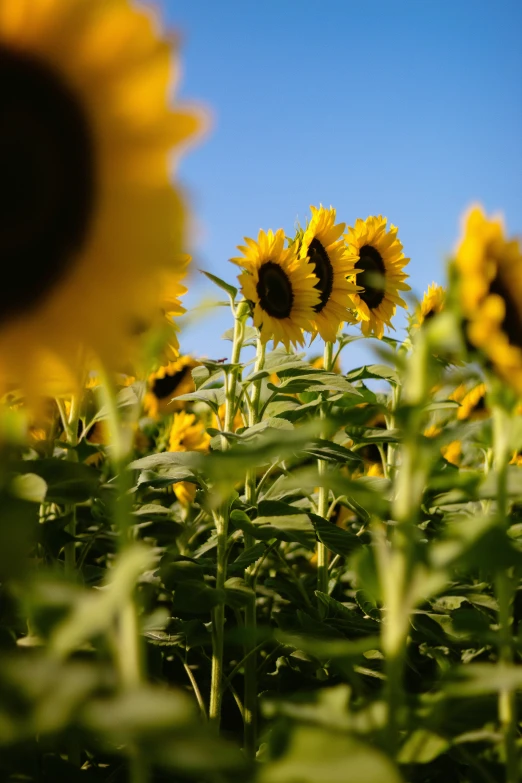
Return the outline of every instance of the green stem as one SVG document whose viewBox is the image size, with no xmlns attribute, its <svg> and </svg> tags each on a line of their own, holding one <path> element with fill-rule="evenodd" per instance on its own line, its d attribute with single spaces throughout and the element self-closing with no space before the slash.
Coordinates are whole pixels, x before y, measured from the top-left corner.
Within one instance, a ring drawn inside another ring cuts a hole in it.
<svg viewBox="0 0 522 783">
<path fill-rule="evenodd" d="M 429 394 L 430 357 L 425 336 L 421 332 L 408 363 L 402 389 L 397 386 L 393 386 L 393 395 L 391 427 L 400 402 L 405 406 L 406 418 L 403 429 L 404 437 L 400 449 L 400 462 L 396 461 L 397 450 L 388 451 L 390 476 L 393 480 L 394 497 L 392 507 L 392 518 L 396 521 L 390 542 L 384 525 L 373 525 L 379 577 L 384 606 L 384 621 L 382 625 L 382 643 L 385 660 L 386 677 L 385 692 L 387 706 L 386 737 L 388 751 L 393 758 L 397 753 L 400 737 L 400 714 L 404 699 L 403 679 L 405 654 L 410 615 L 415 605 L 414 579 L 415 575 L 415 544 L 418 533 L 417 524 L 427 477 L 428 465 L 422 451 L 421 437 L 424 407 Z"/>
<path fill-rule="evenodd" d="M 212 610 L 212 653 L 209 719 L 218 732 L 220 724 L 223 687 L 223 667 L 225 608 L 224 603 L 220 603 Z M 250 310 L 246 302 L 240 302 L 236 307 L 234 313 L 234 330 L 232 352 L 230 364 L 234 365 L 225 373 L 225 414 L 223 427 L 226 432 L 232 432 L 237 403 L 236 396 L 236 386 L 240 371 L 239 365 L 244 336 L 246 319 Z M 226 500 L 214 514 L 217 538 L 216 589 L 223 592 L 227 576 L 227 547 L 229 512 L 229 506 Z M 228 441 L 223 436 L 222 441 L 223 450 L 228 449 Z"/>
<path fill-rule="evenodd" d="M 74 394 L 71 399 L 69 415 L 66 421 L 66 426 L 65 430 L 66 440 L 70 448 L 67 449 L 67 460 L 75 463 L 78 459 L 76 448 L 78 444 L 78 433 L 81 399 L 79 394 Z M 64 566 L 66 575 L 72 579 L 75 578 L 76 562 L 76 552 L 75 554 L 76 541 L 72 540 L 65 545 L 64 550 Z M 70 508 L 70 513 L 71 519 L 65 529 L 74 539 L 76 535 L 76 506 L 74 503 Z"/>
<path fill-rule="evenodd" d="M 223 665 L 225 606 L 221 601 L 212 611 L 212 652 L 210 701 L 209 708 L 209 719 L 218 731 L 220 726 L 223 685 Z M 222 591 L 226 582 L 227 558 L 228 512 L 216 514 L 214 515 L 217 536 L 216 589 Z"/>
<path fill-rule="evenodd" d="M 507 475 L 509 455 L 509 437 L 510 419 L 507 413 L 496 404 L 493 408 L 494 447 L 494 465 L 497 476 L 497 522 L 502 529 L 507 530 L 508 519 Z M 498 710 L 503 742 L 506 770 L 506 783 L 517 783 L 519 779 L 517 745 L 517 722 L 515 692 L 509 688 L 499 691 Z M 514 587 L 512 575 L 508 572 L 500 570 L 495 579 L 498 606 L 499 634 L 499 663 L 509 666 L 513 664 L 514 658 L 512 631 L 512 607 L 514 596 Z"/>
<path fill-rule="evenodd" d="M 323 593 L 328 593 L 329 576 L 328 567 L 328 551 L 325 545 L 318 541 L 316 550 L 317 556 L 317 589 Z M 318 515 L 326 519 L 328 511 L 328 507 L 329 489 L 320 485 L 318 493 L 318 502 L 317 507 Z M 333 342 L 325 342 L 324 348 L 323 367 L 326 372 L 330 372 L 332 368 L 333 358 Z M 319 476 L 323 477 L 326 473 L 327 465 L 326 461 L 318 459 L 318 470 Z M 326 418 L 326 406 L 321 404 L 320 417 L 323 422 Z M 326 437 L 327 432 L 321 431 L 321 437 Z"/>
<path fill-rule="evenodd" d="M 100 367 L 101 389 L 106 413 L 111 445 L 109 454 L 114 471 L 117 494 L 113 510 L 114 523 L 119 533 L 119 548 L 121 552 L 133 541 L 132 515 L 132 497 L 130 493 L 132 486 L 132 475 L 127 465 L 129 459 L 132 440 L 130 426 L 122 422 L 117 404 L 117 391 L 110 374 L 106 372 L 104 367 Z M 137 688 L 143 679 L 143 662 L 137 608 L 132 596 L 121 606 L 118 616 L 115 655 L 122 689 L 132 689 Z M 148 783 L 150 776 L 149 765 L 140 747 L 132 747 L 129 760 L 129 783 Z"/>
<path fill-rule="evenodd" d="M 250 638 L 246 638 L 244 648 L 244 746 L 245 752 L 249 758 L 255 758 L 257 747 L 257 666 L 256 635 L 257 622 L 255 588 L 255 563 L 245 569 L 245 583 L 254 591 L 251 599 L 245 609 L 245 627 L 247 636 L 251 634 Z M 259 422 L 259 406 L 261 391 L 261 379 L 254 382 L 251 394 L 249 410 L 249 426 L 253 426 Z M 245 492 L 246 501 L 250 505 L 255 505 L 257 501 L 256 478 L 256 469 L 250 469 L 246 475 Z M 258 334 L 256 358 L 254 373 L 260 372 L 264 366 L 266 347 Z M 246 550 L 255 544 L 255 539 L 250 534 L 244 533 L 244 546 Z"/>
</svg>

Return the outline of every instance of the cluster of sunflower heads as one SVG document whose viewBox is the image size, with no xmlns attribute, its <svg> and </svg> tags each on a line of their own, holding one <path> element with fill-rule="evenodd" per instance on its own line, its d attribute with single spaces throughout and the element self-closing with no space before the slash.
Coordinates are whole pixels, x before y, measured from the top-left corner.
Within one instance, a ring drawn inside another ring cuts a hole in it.
<svg viewBox="0 0 522 783">
<path fill-rule="evenodd" d="M 243 294 L 251 306 L 254 324 L 259 330 L 263 342 L 273 339 L 276 346 L 280 341 L 286 348 L 304 344 L 304 334 L 309 333 L 313 340 L 318 334 L 326 342 L 334 342 L 343 323 L 360 323 L 364 335 L 382 338 L 385 326 L 392 327 L 391 320 L 398 306 L 407 306 L 399 293 L 409 290 L 404 269 L 409 260 L 405 255 L 394 225 L 387 226 L 387 219 L 379 215 L 357 220 L 354 227 L 346 228 L 345 223 L 336 223 L 336 209 L 311 206 L 312 216 L 306 228 L 298 230 L 294 239 L 286 242 L 283 230 L 259 232 L 258 239 L 245 238 L 245 245 L 239 246 L 242 256 L 230 259 L 244 270 L 238 276 Z"/>
</svg>

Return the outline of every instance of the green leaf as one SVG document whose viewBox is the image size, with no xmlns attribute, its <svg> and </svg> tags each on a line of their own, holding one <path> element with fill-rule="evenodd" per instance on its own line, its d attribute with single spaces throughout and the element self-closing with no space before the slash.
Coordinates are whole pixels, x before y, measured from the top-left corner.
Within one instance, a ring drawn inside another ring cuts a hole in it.
<svg viewBox="0 0 522 783">
<path fill-rule="evenodd" d="M 202 365 L 196 367 L 191 370 L 191 374 L 194 381 L 195 387 L 197 391 L 209 378 L 210 374 L 209 369 Z"/>
<path fill-rule="evenodd" d="M 233 510 L 230 516 L 231 520 L 235 526 L 252 535 L 258 540 L 268 541 L 274 539 L 299 543 L 313 551 L 316 541 L 314 528 L 307 514 L 299 513 L 269 516 L 260 516 L 252 520 L 243 512 L 239 510 Z"/>
<path fill-rule="evenodd" d="M 46 502 L 63 503 L 81 503 L 91 499 L 97 492 L 100 481 L 99 474 L 97 470 L 85 464 L 50 458 L 36 460 L 27 460 L 11 463 L 10 466 L 14 472 L 22 474 L 34 474 L 40 477 L 47 485 L 47 491 L 45 497 Z"/>
<path fill-rule="evenodd" d="M 404 764 L 427 764 L 433 761 L 450 747 L 450 742 L 445 738 L 426 729 L 418 729 L 409 735 L 399 752 L 398 759 L 399 763 Z"/>
<path fill-rule="evenodd" d="M 234 301 L 237 295 L 238 291 L 235 287 L 227 283 L 220 278 L 204 270 L 200 270 L 202 274 L 203 274 L 218 287 L 226 292 L 230 297 Z"/>
<path fill-rule="evenodd" d="M 387 443 L 397 443 L 401 442 L 402 438 L 401 430 L 395 429 L 374 428 L 364 427 L 355 427 L 349 424 L 345 429 L 350 438 L 358 444 Z"/>
<path fill-rule="evenodd" d="M 346 375 L 346 378 L 350 381 L 369 379 L 383 379 L 396 384 L 399 380 L 397 372 L 392 368 L 388 366 L 375 364 L 375 365 L 364 366 L 353 370 Z"/>
<path fill-rule="evenodd" d="M 175 591 L 172 606 L 173 613 L 206 614 L 215 606 L 224 602 L 224 593 L 220 590 L 211 587 L 203 581 L 188 579 L 178 585 Z"/>
<path fill-rule="evenodd" d="M 259 542 L 244 550 L 232 563 L 229 563 L 228 570 L 229 573 L 242 573 L 251 565 L 261 558 L 268 548 L 264 542 Z"/>
<path fill-rule="evenodd" d="M 318 538 L 328 549 L 334 553 L 344 557 L 348 556 L 362 545 L 362 541 L 360 537 L 351 532 L 341 528 L 330 521 L 326 520 L 315 514 L 309 513 Z"/>
<path fill-rule="evenodd" d="M 39 475 L 31 473 L 19 475 L 14 477 L 11 483 L 11 490 L 14 495 L 20 499 L 39 504 L 43 503 L 45 499 L 47 491 L 47 485 L 44 479 Z"/>
<path fill-rule="evenodd" d="M 365 615 L 380 623 L 382 619 L 380 610 L 374 597 L 370 593 L 365 590 L 357 590 L 355 594 L 355 600 L 360 609 Z"/>
<path fill-rule="evenodd" d="M 361 464 L 363 460 L 361 456 L 337 443 L 321 439 L 316 439 L 313 444 L 304 448 L 304 452 L 320 459 L 341 464 Z"/>
<path fill-rule="evenodd" d="M 104 590 L 94 591 L 86 591 L 77 601 L 70 614 L 56 628 L 50 640 L 50 647 L 59 657 L 65 657 L 77 649 L 85 642 L 107 630 L 112 624 L 118 609 L 129 600 L 140 576 L 151 567 L 154 559 L 154 552 L 141 545 L 134 545 L 121 554 L 109 576 Z"/>
<path fill-rule="evenodd" d="M 187 401 L 202 402 L 208 405 L 216 412 L 225 401 L 225 394 L 224 389 L 200 389 L 198 391 L 177 396 L 172 399 L 172 401 Z"/>
<path fill-rule="evenodd" d="M 230 577 L 225 583 L 224 589 L 225 595 L 225 602 L 234 609 L 241 609 L 250 604 L 255 600 L 255 592 L 245 583 L 244 579 L 237 577 Z"/>
<path fill-rule="evenodd" d="M 273 760 L 268 761 L 260 767 L 259 783 L 349 783 L 374 783 L 401 783 L 401 776 L 390 760 L 373 746 L 365 744 L 343 733 L 305 725 L 297 725 L 286 743 L 276 743 L 287 747 L 283 756 L 279 755 Z"/>
</svg>

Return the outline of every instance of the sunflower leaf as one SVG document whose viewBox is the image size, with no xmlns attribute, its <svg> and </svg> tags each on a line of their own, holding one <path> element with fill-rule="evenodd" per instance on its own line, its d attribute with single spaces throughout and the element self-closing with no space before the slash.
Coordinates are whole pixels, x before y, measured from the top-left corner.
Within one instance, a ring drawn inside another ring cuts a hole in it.
<svg viewBox="0 0 522 783">
<path fill-rule="evenodd" d="M 233 302 L 237 295 L 238 291 L 235 287 L 227 283 L 220 278 L 204 270 L 200 270 L 202 274 L 203 274 L 216 285 L 227 293 L 231 298 Z"/>
</svg>

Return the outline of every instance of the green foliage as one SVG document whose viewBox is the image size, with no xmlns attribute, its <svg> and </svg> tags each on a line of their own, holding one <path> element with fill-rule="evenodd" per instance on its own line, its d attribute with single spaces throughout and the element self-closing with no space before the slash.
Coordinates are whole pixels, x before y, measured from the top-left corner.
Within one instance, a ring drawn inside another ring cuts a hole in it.
<svg viewBox="0 0 522 783">
<path fill-rule="evenodd" d="M 487 410 L 475 420 L 458 418 L 459 403 L 450 398 L 467 371 L 455 369 L 423 343 L 423 334 L 404 344 L 389 339 L 380 353 L 388 363 L 363 366 L 344 374 L 319 369 L 301 355 L 279 348 L 243 366 L 237 347 L 238 330 L 228 332 L 235 354 L 229 363 L 207 361 L 192 370 L 194 391 L 175 396 L 173 411 L 188 414 L 195 430 L 181 451 L 168 451 L 172 413 L 157 420 L 139 415 L 139 384 L 98 402 L 89 391 L 80 409 L 78 435 L 67 442 L 57 429 L 48 444 L 5 448 L 0 489 L 0 779 L 8 781 L 61 780 L 298 783 L 423 783 L 503 781 L 510 741 L 519 753 L 518 715 L 512 741 L 497 707 L 502 698 L 516 716 L 521 676 L 522 479 L 519 463 L 506 464 L 522 446 L 520 416 L 507 420 L 503 463 L 498 456 L 498 427 Z M 87 424 L 115 421 L 125 434 L 136 433 L 148 441 L 119 462 L 104 444 L 87 442 Z M 257 344 L 257 332 L 241 321 L 241 345 Z M 214 279 L 235 301 L 237 289 Z M 199 424 L 209 437 L 197 442 Z M 458 458 L 447 449 L 459 441 Z M 340 341 L 349 352 L 349 336 Z"/>
</svg>

